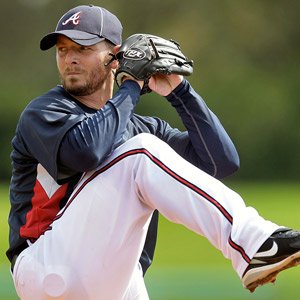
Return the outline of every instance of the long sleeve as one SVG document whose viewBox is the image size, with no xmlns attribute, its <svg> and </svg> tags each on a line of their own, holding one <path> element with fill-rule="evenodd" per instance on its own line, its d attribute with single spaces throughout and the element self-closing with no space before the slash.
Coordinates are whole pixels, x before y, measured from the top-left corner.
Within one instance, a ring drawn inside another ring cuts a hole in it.
<svg viewBox="0 0 300 300">
<path fill-rule="evenodd" d="M 92 169 L 98 166 L 101 161 L 111 153 L 115 147 L 119 144 L 126 129 L 127 124 L 133 113 L 135 106 L 139 99 L 140 95 L 140 89 L 137 83 L 133 81 L 125 81 L 113 98 L 109 100 L 103 108 L 83 120 L 66 133 L 61 143 L 59 151 L 59 163 L 62 167 L 62 169 L 82 172 Z"/>
<path fill-rule="evenodd" d="M 203 100 L 192 88 L 188 81 L 184 80 L 171 94 L 167 96 L 168 100 L 177 111 L 182 121 L 188 132 L 188 136 L 179 132 L 172 137 L 169 137 L 171 143 L 177 139 L 175 147 L 177 152 L 181 153 L 187 160 L 200 167 L 213 176 L 219 178 L 225 177 L 236 171 L 239 167 L 239 156 L 233 143 L 219 120 L 216 116 L 207 106 Z"/>
</svg>

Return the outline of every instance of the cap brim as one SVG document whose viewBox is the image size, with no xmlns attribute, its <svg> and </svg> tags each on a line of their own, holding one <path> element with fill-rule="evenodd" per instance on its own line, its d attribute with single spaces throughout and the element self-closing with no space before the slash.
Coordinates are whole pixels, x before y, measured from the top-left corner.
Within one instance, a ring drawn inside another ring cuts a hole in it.
<svg viewBox="0 0 300 300">
<path fill-rule="evenodd" d="M 43 37 L 40 42 L 40 49 L 43 50 L 47 50 L 56 45 L 58 35 L 63 35 L 67 37 L 76 43 L 85 46 L 90 46 L 98 43 L 104 40 L 105 38 L 92 34 L 76 30 L 61 30 L 63 31 L 58 31 L 50 33 Z"/>
</svg>

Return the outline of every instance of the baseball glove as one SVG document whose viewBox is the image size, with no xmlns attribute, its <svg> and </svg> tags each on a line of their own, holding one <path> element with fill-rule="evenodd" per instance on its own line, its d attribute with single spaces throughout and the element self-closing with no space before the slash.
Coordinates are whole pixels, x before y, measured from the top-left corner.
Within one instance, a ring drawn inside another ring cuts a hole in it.
<svg viewBox="0 0 300 300">
<path fill-rule="evenodd" d="M 119 67 L 116 71 L 115 78 L 117 85 L 120 86 L 125 76 L 144 81 L 144 85 L 141 94 L 144 94 L 152 91 L 148 86 L 148 82 L 151 76 L 159 73 L 162 74 L 177 74 L 187 76 L 192 74 L 193 70 L 193 61 L 189 60 L 181 51 L 178 43 L 172 40 L 167 40 L 160 37 L 148 34 L 134 34 L 126 39 L 122 44 L 116 56 L 116 57 L 119 62 Z"/>
</svg>

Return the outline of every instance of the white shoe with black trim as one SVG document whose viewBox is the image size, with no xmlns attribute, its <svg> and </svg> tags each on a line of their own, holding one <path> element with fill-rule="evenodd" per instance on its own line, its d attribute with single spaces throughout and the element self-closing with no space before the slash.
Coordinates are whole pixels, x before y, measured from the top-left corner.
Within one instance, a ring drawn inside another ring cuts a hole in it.
<svg viewBox="0 0 300 300">
<path fill-rule="evenodd" d="M 265 242 L 254 256 L 245 271 L 242 277 L 243 286 L 253 292 L 259 286 L 270 282 L 274 283 L 279 272 L 286 269 L 296 266 L 300 264 L 300 231 L 295 231 L 288 228 L 281 228 L 273 233 Z"/>
</svg>

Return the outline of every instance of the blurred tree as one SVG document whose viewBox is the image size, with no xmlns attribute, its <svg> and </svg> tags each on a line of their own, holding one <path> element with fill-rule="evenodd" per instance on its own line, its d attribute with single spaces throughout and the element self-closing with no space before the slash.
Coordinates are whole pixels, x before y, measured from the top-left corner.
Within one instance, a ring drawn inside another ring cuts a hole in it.
<svg viewBox="0 0 300 300">
<path fill-rule="evenodd" d="M 103 6 L 115 13 L 124 25 L 124 38 L 136 32 L 148 32 L 179 41 L 185 54 L 195 61 L 194 74 L 188 80 L 220 118 L 236 144 L 241 158 L 241 170 L 234 178 L 255 179 L 289 179 L 298 180 L 300 176 L 300 137 L 298 132 L 300 107 L 300 81 L 300 30 L 298 24 L 300 9 L 300 1 L 258 0 L 245 1 L 231 0 L 189 0 L 185 1 L 173 0 L 130 0 L 126 1 L 110 0 L 93 0 L 93 4 Z M 19 115 L 29 101 L 58 83 L 54 48 L 46 52 L 39 51 L 39 40 L 44 34 L 53 30 L 62 13 L 74 6 L 82 4 L 82 1 L 36 0 L 15 0 L 3 2 L 0 23 L 2 41 L 0 51 L 1 58 L 0 121 L 0 145 L 0 179 L 7 180 L 10 176 L 10 166 L 9 155 L 11 148 L 10 143 Z M 165 118 L 175 127 L 183 128 L 177 114 L 163 98 L 150 94 L 143 97 L 137 108 L 137 112 L 149 115 L 155 115 Z"/>
</svg>

